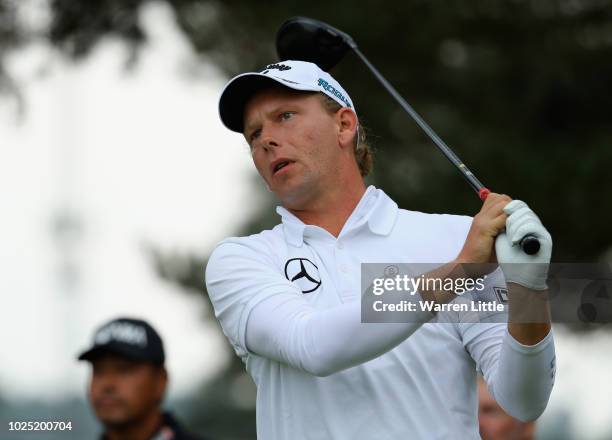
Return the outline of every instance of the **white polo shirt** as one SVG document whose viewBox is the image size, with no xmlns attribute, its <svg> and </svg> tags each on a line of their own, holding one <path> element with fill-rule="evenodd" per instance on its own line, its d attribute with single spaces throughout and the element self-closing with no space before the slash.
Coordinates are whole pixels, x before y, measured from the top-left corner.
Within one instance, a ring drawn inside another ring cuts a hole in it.
<svg viewBox="0 0 612 440">
<path fill-rule="evenodd" d="M 552 347 L 552 333 L 534 347 L 524 347 L 507 334 L 507 324 L 459 323 L 425 323 L 396 347 L 374 359 L 324 377 L 319 377 L 281 361 L 270 359 L 248 351 L 246 333 L 251 312 L 262 302 L 276 295 L 289 293 L 300 296 L 316 309 L 328 309 L 360 300 L 361 263 L 444 263 L 453 260 L 462 248 L 472 220 L 465 216 L 427 214 L 400 209 L 383 191 L 370 186 L 337 238 L 318 226 L 306 225 L 284 208 L 276 208 L 283 222 L 274 228 L 251 236 L 223 240 L 211 255 L 206 272 L 207 289 L 222 329 L 257 385 L 257 437 L 265 440 L 282 439 L 478 439 L 476 379 L 477 368 L 483 372 L 487 380 L 494 380 L 502 345 L 506 345 L 510 357 L 530 356 Z M 502 277 L 488 277 L 487 289 L 506 286 Z M 544 384 L 552 386 L 552 377 Z M 362 324 L 367 325 L 402 325 L 398 324 Z"/>
</svg>

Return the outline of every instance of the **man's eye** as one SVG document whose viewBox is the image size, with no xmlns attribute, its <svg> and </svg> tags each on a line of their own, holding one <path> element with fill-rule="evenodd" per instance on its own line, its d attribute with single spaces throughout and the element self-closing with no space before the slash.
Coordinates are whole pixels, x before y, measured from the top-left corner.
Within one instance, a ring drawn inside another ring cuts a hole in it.
<svg viewBox="0 0 612 440">
<path fill-rule="evenodd" d="M 249 138 L 250 142 L 252 142 L 258 138 L 262 130 L 258 129 L 254 131 L 253 131 L 250 136 Z"/>
<path fill-rule="evenodd" d="M 286 112 L 284 112 L 280 114 L 281 119 L 286 120 L 288 120 L 296 113 L 288 111 Z"/>
</svg>

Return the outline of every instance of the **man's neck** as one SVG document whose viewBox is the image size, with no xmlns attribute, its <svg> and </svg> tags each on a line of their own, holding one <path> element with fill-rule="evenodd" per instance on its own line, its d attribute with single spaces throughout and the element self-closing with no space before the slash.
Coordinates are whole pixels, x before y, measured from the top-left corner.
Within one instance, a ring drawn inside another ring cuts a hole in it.
<svg viewBox="0 0 612 440">
<path fill-rule="evenodd" d="M 346 222 L 363 196 L 366 190 L 365 185 L 361 179 L 359 184 L 349 185 L 334 191 L 326 191 L 323 196 L 309 204 L 307 208 L 301 209 L 286 208 L 293 214 L 301 220 L 305 224 L 318 226 L 326 230 L 335 237 L 339 235 Z"/>
<path fill-rule="evenodd" d="M 114 428 L 108 426 L 104 436 L 104 440 L 148 440 L 158 431 L 162 424 L 163 417 L 160 411 L 156 411 L 134 423 Z"/>
</svg>

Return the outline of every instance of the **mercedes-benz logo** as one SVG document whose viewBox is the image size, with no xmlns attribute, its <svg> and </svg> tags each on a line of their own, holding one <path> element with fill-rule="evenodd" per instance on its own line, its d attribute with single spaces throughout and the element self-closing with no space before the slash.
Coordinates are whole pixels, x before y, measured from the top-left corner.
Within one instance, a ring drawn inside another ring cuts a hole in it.
<svg viewBox="0 0 612 440">
<path fill-rule="evenodd" d="M 321 284 L 320 276 L 316 265 L 306 258 L 292 258 L 287 261 L 285 267 L 285 275 L 288 280 L 296 283 L 304 294 L 315 291 Z"/>
</svg>

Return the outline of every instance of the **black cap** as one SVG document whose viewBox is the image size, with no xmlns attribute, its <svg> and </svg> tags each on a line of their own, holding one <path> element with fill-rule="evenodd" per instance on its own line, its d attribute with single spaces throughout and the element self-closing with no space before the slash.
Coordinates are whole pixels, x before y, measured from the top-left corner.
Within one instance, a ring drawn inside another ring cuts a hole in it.
<svg viewBox="0 0 612 440">
<path fill-rule="evenodd" d="M 159 365 L 163 365 L 165 361 L 165 357 L 163 343 L 159 335 L 152 326 L 143 320 L 128 318 L 117 318 L 105 324 L 97 330 L 94 336 L 93 346 L 78 357 L 78 360 L 84 360 L 91 361 L 100 355 L 106 353 L 112 353 L 122 356 L 131 360 L 151 362 Z"/>
</svg>

